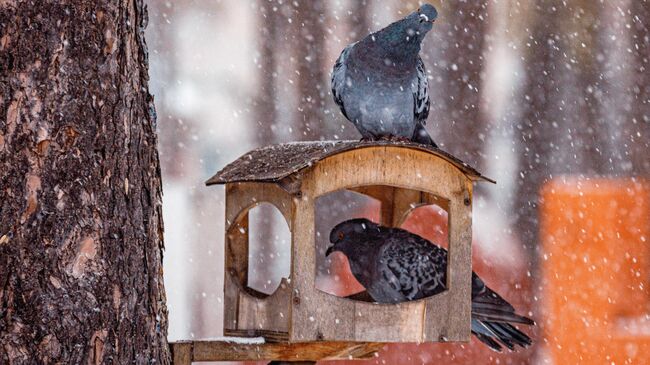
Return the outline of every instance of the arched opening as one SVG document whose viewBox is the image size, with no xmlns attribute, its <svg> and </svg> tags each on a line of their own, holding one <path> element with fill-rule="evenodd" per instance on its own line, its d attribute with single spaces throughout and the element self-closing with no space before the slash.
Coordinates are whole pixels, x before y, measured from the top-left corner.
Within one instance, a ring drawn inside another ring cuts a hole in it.
<svg viewBox="0 0 650 365">
<path fill-rule="evenodd" d="M 330 245 L 329 238 L 330 231 L 338 224 L 350 219 L 363 217 L 381 225 L 398 227 L 420 236 L 445 249 L 449 247 L 448 200 L 421 191 L 389 186 L 363 186 L 348 190 L 342 190 L 330 193 L 317 198 L 315 206 L 316 236 L 316 289 L 346 299 L 368 302 L 373 302 L 372 298 L 365 292 L 365 288 L 357 281 L 350 268 L 348 259 L 342 253 L 326 257 L 325 252 Z M 448 267 L 442 267 L 442 271 L 446 272 Z M 447 279 L 446 288 L 450 288 Z"/>
<path fill-rule="evenodd" d="M 290 232 L 286 220 L 277 208 L 273 204 L 261 202 L 241 211 L 234 223 L 228 228 L 226 244 L 227 269 L 235 284 L 242 290 L 255 298 L 262 299 L 266 298 L 277 290 L 283 278 L 288 278 L 290 274 L 291 250 Z"/>
<path fill-rule="evenodd" d="M 282 278 L 289 278 L 291 261 L 291 234 L 286 221 L 279 210 L 269 203 L 262 203 L 249 210 L 249 223 L 248 280 L 247 287 L 261 293 L 268 295 L 272 294 L 279 286 Z"/>
</svg>

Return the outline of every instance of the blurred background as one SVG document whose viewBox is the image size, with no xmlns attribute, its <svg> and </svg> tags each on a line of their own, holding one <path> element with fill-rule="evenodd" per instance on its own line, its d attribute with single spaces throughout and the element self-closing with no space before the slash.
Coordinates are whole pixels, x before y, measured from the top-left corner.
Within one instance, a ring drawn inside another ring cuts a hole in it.
<svg viewBox="0 0 650 365">
<path fill-rule="evenodd" d="M 534 347 L 515 353 L 494 354 L 476 340 L 463 344 L 389 345 L 374 359 L 361 364 L 459 364 L 474 361 L 493 364 L 650 364 L 650 186 L 645 179 L 650 175 L 650 0 L 510 0 L 468 1 L 431 1 L 441 12 L 421 51 L 429 76 L 431 108 L 427 129 L 440 146 L 499 182 L 477 187 L 474 209 L 474 269 L 489 285 L 539 324 L 535 329 L 523 328 L 536 341 Z M 253 148 L 274 143 L 304 140 L 332 140 L 361 138 L 332 101 L 329 82 L 330 70 L 343 47 L 417 9 L 418 1 L 382 0 L 200 0 L 148 1 L 150 23 L 146 31 L 150 55 L 150 83 L 158 114 L 159 147 L 164 185 L 165 272 L 171 340 L 222 336 L 224 188 L 203 186 L 205 181 L 223 166 Z M 252 211 L 251 287 L 271 293 L 289 269 L 288 229 L 277 211 L 265 205 Z M 353 216 L 373 216 L 379 208 L 372 200 L 344 194 L 319 202 L 324 217 L 321 234 L 326 236 L 331 224 Z M 417 209 L 402 226 L 442 244 L 446 236 L 446 215 L 434 206 Z M 318 263 L 319 287 L 334 294 L 354 290 L 356 284 L 337 259 Z"/>
</svg>

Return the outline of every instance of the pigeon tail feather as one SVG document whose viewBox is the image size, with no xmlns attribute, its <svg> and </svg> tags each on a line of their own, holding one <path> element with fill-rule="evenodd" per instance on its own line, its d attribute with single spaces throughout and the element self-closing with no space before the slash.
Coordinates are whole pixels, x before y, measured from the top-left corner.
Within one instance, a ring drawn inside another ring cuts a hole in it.
<svg viewBox="0 0 650 365">
<path fill-rule="evenodd" d="M 494 322 L 511 322 L 529 325 L 535 325 L 535 322 L 529 318 L 516 314 L 513 306 L 498 294 L 488 287 L 474 274 L 473 279 L 472 316 L 478 319 Z"/>
<path fill-rule="evenodd" d="M 525 348 L 532 344 L 532 340 L 524 333 L 520 331 L 512 325 L 508 323 L 487 321 L 480 320 L 474 317 L 472 319 L 472 333 L 479 340 L 495 351 L 501 352 L 502 348 L 501 344 L 513 352 L 515 350 L 515 346 L 519 346 Z"/>
<path fill-rule="evenodd" d="M 422 144 L 429 145 L 435 148 L 438 148 L 437 144 L 435 143 L 426 130 L 422 123 L 417 123 L 412 140 L 414 142 Z"/>
<path fill-rule="evenodd" d="M 472 331 L 472 334 L 480 341 L 486 345 L 492 350 L 496 352 L 502 352 L 502 347 L 499 343 L 495 341 L 490 337 L 481 333 L 476 332 Z"/>
<path fill-rule="evenodd" d="M 498 322 L 505 323 L 516 323 L 528 325 L 535 325 L 535 322 L 529 318 L 514 313 L 495 310 L 485 309 L 476 309 L 473 305 L 472 312 L 472 317 L 484 321 Z"/>
<path fill-rule="evenodd" d="M 500 351 L 501 345 L 497 350 L 492 342 L 496 342 L 502 344 L 510 350 L 514 350 L 515 346 L 520 346 L 524 348 L 531 345 L 532 341 L 528 336 L 514 327 L 511 323 L 516 323 L 534 326 L 535 322 L 529 318 L 515 313 L 514 307 L 499 295 L 484 284 L 483 282 L 477 275 L 473 274 L 472 281 L 472 331 L 480 334 L 477 338 L 495 351 Z"/>
</svg>

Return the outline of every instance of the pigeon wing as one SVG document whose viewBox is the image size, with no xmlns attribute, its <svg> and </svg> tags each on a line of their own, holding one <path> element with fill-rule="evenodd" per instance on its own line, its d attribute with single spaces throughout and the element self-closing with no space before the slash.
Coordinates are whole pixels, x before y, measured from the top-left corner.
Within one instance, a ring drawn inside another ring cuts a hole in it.
<svg viewBox="0 0 650 365">
<path fill-rule="evenodd" d="M 414 100 L 414 111 L 415 121 L 425 126 L 429 113 L 430 107 L 430 100 L 428 90 L 428 81 L 424 63 L 419 56 L 416 68 L 416 77 L 412 84 L 412 89 Z"/>
<path fill-rule="evenodd" d="M 419 56 L 416 68 L 416 76 L 411 85 L 414 99 L 414 120 L 416 125 L 412 139 L 412 141 L 423 144 L 430 145 L 437 148 L 437 145 L 429 135 L 424 126 L 426 124 L 430 109 L 430 100 L 428 90 L 428 81 L 425 67 L 422 60 Z"/>
<path fill-rule="evenodd" d="M 349 118 L 346 112 L 342 98 L 342 94 L 344 89 L 346 85 L 346 75 L 347 67 L 345 62 L 351 50 L 356 43 L 354 43 L 347 46 L 341 53 L 339 57 L 336 61 L 332 71 L 331 80 L 331 89 L 334 101 L 338 106 L 345 117 L 349 120 Z"/>
<path fill-rule="evenodd" d="M 436 294 L 446 289 L 446 252 L 439 247 L 418 236 L 402 231 L 392 235 L 386 241 L 379 255 L 380 266 L 387 277 L 394 276 L 396 288 L 407 300 L 416 300 Z"/>
</svg>

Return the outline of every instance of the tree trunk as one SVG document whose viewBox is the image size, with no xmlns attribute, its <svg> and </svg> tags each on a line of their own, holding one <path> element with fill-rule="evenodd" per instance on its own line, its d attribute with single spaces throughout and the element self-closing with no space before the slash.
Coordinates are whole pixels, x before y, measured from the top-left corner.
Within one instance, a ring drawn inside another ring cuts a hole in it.
<svg viewBox="0 0 650 365">
<path fill-rule="evenodd" d="M 439 89 L 441 93 L 436 101 L 432 95 L 432 109 L 429 122 L 439 127 L 430 128 L 434 141 L 440 142 L 443 148 L 480 170 L 483 165 L 483 146 L 488 133 L 486 116 L 481 107 L 482 73 L 484 66 L 485 35 L 488 30 L 488 2 L 463 0 L 448 2 L 442 12 L 440 25 L 434 24 L 434 36 L 444 37 L 439 45 L 439 55 L 434 56 L 435 64 L 442 65 L 440 71 L 428 65 L 434 75 L 434 79 L 429 81 L 430 87 Z M 436 71 L 438 71 L 443 83 L 436 82 Z M 439 107 L 443 112 L 436 112 Z"/>
<path fill-rule="evenodd" d="M 161 183 L 155 131 L 155 113 L 152 96 L 148 93 L 147 52 L 144 37 L 147 15 L 142 1 L 85 1 L 0 2 L 0 179 L 1 183 L 0 248 L 0 363 L 19 364 L 50 363 L 73 364 L 170 363 L 166 340 L 167 320 L 162 274 L 163 230 L 161 208 Z"/>
<path fill-rule="evenodd" d="M 297 2 L 295 14 L 296 18 L 294 25 L 297 36 L 295 47 L 295 51 L 297 62 L 298 84 L 297 112 L 294 124 L 298 140 L 320 140 L 324 138 L 323 134 L 327 129 L 324 118 L 323 110 L 325 106 L 325 98 L 329 89 L 329 84 L 326 80 L 324 62 L 325 38 L 326 34 L 323 22 L 323 15 L 326 9 L 325 2 L 321 0 Z"/>
<path fill-rule="evenodd" d="M 517 174 L 517 191 L 515 195 L 515 204 L 516 218 L 515 227 L 522 243 L 533 256 L 537 243 L 538 219 L 537 213 L 538 205 L 538 191 L 551 172 L 553 165 L 551 158 L 553 143 L 556 139 L 553 123 L 561 121 L 561 106 L 559 92 L 560 87 L 558 63 L 563 61 L 561 47 L 558 43 L 559 22 L 556 7 L 546 4 L 534 10 L 529 19 L 532 19 L 530 41 L 527 37 L 523 44 L 528 44 L 524 60 L 526 75 L 526 80 L 523 88 L 524 94 L 521 101 L 523 110 L 521 121 L 515 125 L 515 139 L 519 146 L 519 170 Z"/>
<path fill-rule="evenodd" d="M 267 2 L 269 0 L 258 0 L 259 12 L 260 14 L 257 26 L 258 32 L 258 48 L 259 56 L 257 60 L 259 86 L 255 101 L 255 118 L 252 130 L 254 131 L 256 140 L 259 146 L 267 145 L 276 142 L 276 135 L 275 131 L 278 120 L 276 109 L 277 97 L 277 90 L 275 84 L 277 72 L 277 58 L 276 49 L 279 45 L 278 38 L 278 29 L 281 25 L 281 21 L 278 18 L 278 12 L 273 10 L 275 4 Z"/>
<path fill-rule="evenodd" d="M 351 3 L 351 13 L 348 19 L 350 28 L 349 33 L 349 38 L 348 43 L 356 42 L 367 36 L 370 32 L 369 10 L 372 6 L 373 0 L 357 0 Z"/>
<path fill-rule="evenodd" d="M 618 164 L 607 161 L 613 156 L 613 152 L 609 145 L 608 140 L 613 137 L 608 132 L 608 124 L 613 124 L 613 120 L 607 120 L 601 109 L 605 98 L 612 98 L 607 94 L 611 89 L 611 83 L 607 80 L 604 60 L 599 60 L 597 55 L 609 53 L 603 40 L 610 35 L 604 34 L 606 13 L 604 4 L 587 0 L 573 1 L 564 11 L 563 14 L 581 14 L 580 17 L 571 16 L 565 22 L 571 23 L 568 27 L 568 34 L 575 34 L 575 37 L 565 39 L 568 54 L 576 61 L 575 74 L 578 89 L 575 95 L 576 114 L 574 123 L 575 133 L 574 137 L 577 142 L 578 150 L 575 167 L 581 173 L 602 175 L 608 172 L 617 172 L 612 169 Z"/>
<path fill-rule="evenodd" d="M 633 0 L 630 15 L 631 13 L 633 29 L 632 42 L 632 48 L 634 56 L 633 71 L 633 84 L 631 92 L 633 96 L 632 114 L 629 123 L 629 131 L 627 143 L 630 145 L 629 152 L 632 158 L 632 170 L 634 174 L 650 178 L 650 132 L 650 0 Z"/>
<path fill-rule="evenodd" d="M 277 62 L 279 52 L 275 51 L 279 48 L 278 35 L 281 24 L 277 11 L 272 10 L 277 5 L 266 0 L 258 0 L 259 12 L 260 14 L 257 27 L 258 31 L 258 47 L 259 57 L 257 61 L 258 71 L 258 82 L 259 86 L 255 101 L 254 110 L 255 119 L 251 129 L 255 135 L 257 146 L 266 146 L 277 142 L 276 131 L 279 120 L 276 107 L 278 92 L 275 82 L 278 71 Z M 260 239 L 255 241 L 267 243 L 258 248 L 256 260 L 269 258 L 275 250 L 274 243 L 275 230 L 272 221 L 268 215 L 251 216 L 251 219 L 257 218 L 256 222 L 251 222 L 251 226 L 258 228 L 254 233 Z M 276 266 L 262 263 L 258 265 L 256 275 L 249 275 L 249 280 L 254 281 L 260 289 L 271 278 L 275 277 Z M 259 208 L 265 212 L 270 213 L 270 209 Z"/>
</svg>

